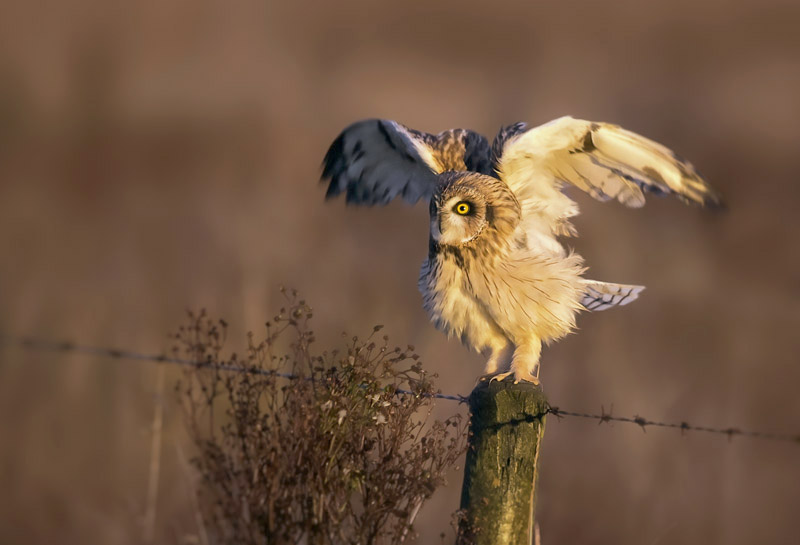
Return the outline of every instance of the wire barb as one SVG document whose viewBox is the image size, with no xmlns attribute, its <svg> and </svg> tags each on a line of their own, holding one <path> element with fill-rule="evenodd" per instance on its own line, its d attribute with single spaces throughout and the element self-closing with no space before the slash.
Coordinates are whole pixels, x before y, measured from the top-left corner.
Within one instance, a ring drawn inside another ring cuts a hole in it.
<svg viewBox="0 0 800 545">
<path fill-rule="evenodd" d="M 221 364 L 210 361 L 194 361 L 163 355 L 145 354 L 123 349 L 82 345 L 67 341 L 57 341 L 27 337 L 15 337 L 0 335 L 0 345 L 16 346 L 29 350 L 78 353 L 121 359 L 167 363 L 198 368 L 212 368 L 217 370 L 278 377 L 293 380 L 309 380 L 309 378 L 262 368 L 228 364 Z M 735 427 L 720 428 L 692 425 L 685 421 L 674 423 L 649 420 L 639 415 L 631 417 L 621 417 L 613 416 L 613 403 L 607 413 L 602 404 L 599 414 L 585 413 L 563 410 L 555 406 L 549 406 L 542 416 L 552 415 L 560 420 L 565 417 L 570 417 L 597 420 L 599 425 L 605 423 L 618 422 L 634 424 L 640 426 L 645 434 L 647 426 L 677 429 L 683 436 L 689 431 L 702 432 L 727 436 L 730 442 L 734 436 L 770 441 L 789 442 L 800 445 L 800 434 L 793 434 L 746 430 Z M 437 392 L 429 395 L 434 398 L 455 401 L 462 405 L 468 403 L 469 396 Z M 394 393 L 401 395 L 414 395 L 413 391 L 398 389 Z"/>
<path fill-rule="evenodd" d="M 613 417 L 612 412 L 613 414 L 613 402 L 610 407 L 608 414 L 605 411 L 604 405 L 601 405 L 601 414 L 598 420 L 598 426 L 604 423 L 607 423 L 611 421 Z"/>
</svg>

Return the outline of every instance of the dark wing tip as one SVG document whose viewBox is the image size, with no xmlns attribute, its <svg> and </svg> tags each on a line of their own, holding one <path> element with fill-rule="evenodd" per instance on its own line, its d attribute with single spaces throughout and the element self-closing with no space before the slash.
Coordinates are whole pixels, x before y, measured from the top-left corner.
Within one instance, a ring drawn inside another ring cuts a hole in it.
<svg viewBox="0 0 800 545">
<path fill-rule="evenodd" d="M 343 165 L 344 159 L 344 132 L 342 132 L 332 143 L 326 153 L 322 163 L 322 171 L 321 180 L 323 181 L 329 178 L 334 178 Z"/>
<path fill-rule="evenodd" d="M 696 176 L 693 181 L 702 183 L 701 188 L 696 187 L 691 190 L 681 194 L 673 191 L 671 193 L 676 194 L 685 203 L 715 212 L 723 213 L 727 211 L 728 207 L 722 196 L 703 179 Z"/>
<path fill-rule="evenodd" d="M 505 146 L 509 142 L 519 135 L 528 131 L 529 128 L 526 122 L 517 122 L 512 124 L 501 127 L 494 139 L 491 148 L 491 158 L 493 168 L 497 168 Z"/>
<path fill-rule="evenodd" d="M 720 194 L 714 191 L 713 191 L 708 194 L 704 195 L 702 206 L 716 213 L 724 213 L 728 212 L 729 208 L 726 202 L 722 198 Z"/>
<path fill-rule="evenodd" d="M 337 197 L 342 191 L 341 187 L 339 187 L 338 180 L 335 176 L 330 181 L 330 182 L 326 191 L 325 198 L 327 200 Z M 321 182 L 325 182 L 324 176 L 321 180 Z"/>
<path fill-rule="evenodd" d="M 724 201 L 721 194 L 709 184 L 703 176 L 689 163 L 685 161 L 681 161 L 683 175 L 693 182 L 696 189 L 699 184 L 699 191 L 695 190 L 697 194 L 696 203 L 705 208 L 715 212 L 725 212 L 727 209 L 727 205 Z M 692 169 L 687 171 L 686 168 Z"/>
<path fill-rule="evenodd" d="M 416 141 L 425 139 L 429 135 L 408 129 L 392 121 L 377 119 L 365 119 L 352 124 L 343 130 L 330 145 L 324 157 L 321 167 L 321 183 L 329 181 L 325 200 L 344 194 L 346 203 L 362 205 L 385 205 L 398 196 L 412 204 L 432 192 L 435 185 L 436 174 L 424 161 L 415 148 Z"/>
</svg>

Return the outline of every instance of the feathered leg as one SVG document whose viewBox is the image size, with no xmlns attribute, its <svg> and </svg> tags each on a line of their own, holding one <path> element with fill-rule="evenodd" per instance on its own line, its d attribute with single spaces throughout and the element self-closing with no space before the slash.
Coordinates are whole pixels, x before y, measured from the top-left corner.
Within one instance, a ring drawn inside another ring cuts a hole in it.
<svg viewBox="0 0 800 545">
<path fill-rule="evenodd" d="M 494 375 L 491 380 L 502 380 L 513 374 L 516 383 L 522 381 L 526 381 L 538 385 L 539 383 L 539 363 L 541 351 L 541 340 L 537 337 L 532 337 L 527 340 L 516 347 L 511 363 L 509 371 Z"/>
<path fill-rule="evenodd" d="M 479 378 L 484 381 L 497 373 L 499 369 L 504 369 L 508 367 L 514 353 L 515 347 L 506 337 L 499 337 L 493 340 L 491 344 L 486 351 L 489 355 L 485 367 L 485 375 Z"/>
</svg>

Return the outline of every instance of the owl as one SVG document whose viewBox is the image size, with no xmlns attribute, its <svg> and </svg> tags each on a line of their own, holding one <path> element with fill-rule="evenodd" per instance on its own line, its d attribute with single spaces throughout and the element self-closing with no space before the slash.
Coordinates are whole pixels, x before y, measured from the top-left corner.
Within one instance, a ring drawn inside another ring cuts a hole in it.
<svg viewBox="0 0 800 545">
<path fill-rule="evenodd" d="M 562 238 L 577 235 L 570 219 L 578 214 L 578 206 L 564 191 L 573 186 L 601 201 L 616 200 L 628 207 L 642 207 L 646 193 L 675 196 L 688 203 L 719 208 L 722 200 L 688 162 L 660 144 L 615 125 L 564 117 L 535 128 L 519 122 L 501 129 L 490 145 L 485 137 L 469 130 L 453 129 L 434 135 L 414 130 L 393 121 L 377 119 L 360 121 L 346 128 L 331 145 L 323 161 L 322 181 L 328 181 L 327 199 L 344 193 L 348 204 L 385 205 L 398 196 L 412 204 L 422 200 L 429 202 L 430 232 L 427 255 L 418 282 L 425 309 L 437 328 L 487 357 L 484 378 L 538 383 L 542 345 L 559 339 L 574 330 L 576 315 L 582 311 L 598 311 L 628 304 L 639 296 L 644 287 L 585 279 L 582 258 L 562 244 Z"/>
</svg>

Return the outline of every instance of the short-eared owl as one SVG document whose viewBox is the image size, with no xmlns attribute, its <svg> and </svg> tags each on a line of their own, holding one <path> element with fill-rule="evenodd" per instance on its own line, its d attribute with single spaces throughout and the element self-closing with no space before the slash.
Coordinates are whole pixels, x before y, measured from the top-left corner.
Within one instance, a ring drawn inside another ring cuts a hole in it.
<svg viewBox="0 0 800 545">
<path fill-rule="evenodd" d="M 631 208 L 644 205 L 644 193 L 673 194 L 685 202 L 714 206 L 721 205 L 718 195 L 689 164 L 664 146 L 614 125 L 564 117 L 531 129 L 521 122 L 501 129 L 491 146 L 482 135 L 458 128 L 433 136 L 388 120 L 364 120 L 347 127 L 332 144 L 324 160 L 323 180 L 330 179 L 327 198 L 344 192 L 348 203 L 371 205 L 384 204 L 399 196 L 412 204 L 422 199 L 430 202 L 430 235 L 428 256 L 422 266 L 419 283 L 425 307 L 436 327 L 488 356 L 485 373 L 501 379 L 513 374 L 516 381 L 538 382 L 541 346 L 573 331 L 578 310 L 602 310 L 634 301 L 644 287 L 601 282 L 582 278 L 582 258 L 564 248 L 557 237 L 577 234 L 569 219 L 578 214 L 577 204 L 561 191 L 568 183 L 603 201 L 614 199 Z"/>
</svg>

